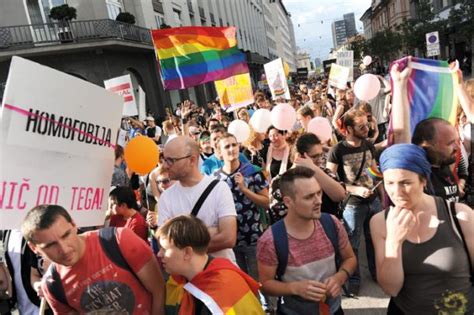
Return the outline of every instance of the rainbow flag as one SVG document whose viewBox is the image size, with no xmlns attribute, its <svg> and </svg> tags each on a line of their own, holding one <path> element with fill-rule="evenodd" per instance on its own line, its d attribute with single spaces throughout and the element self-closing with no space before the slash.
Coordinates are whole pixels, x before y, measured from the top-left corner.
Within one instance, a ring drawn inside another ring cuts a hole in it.
<svg viewBox="0 0 474 315">
<path fill-rule="evenodd" d="M 235 35 L 236 31 L 236 27 L 192 27 L 186 27 L 152 30 L 152 36 L 156 55 L 159 60 L 160 70 L 164 88 L 168 90 L 173 89 L 183 89 L 212 81 L 225 79 L 232 76 L 249 72 L 245 54 L 238 49 Z"/>
<path fill-rule="evenodd" d="M 177 314 L 182 315 L 195 313 L 195 308 L 193 296 L 202 301 L 213 314 L 239 314 L 260 315 L 264 314 L 263 310 L 258 298 L 258 290 L 260 286 L 256 281 L 239 269 L 228 260 L 223 258 L 214 258 L 209 264 L 205 270 L 197 274 L 189 283 L 184 278 L 179 276 L 170 276 L 166 284 L 166 291 L 165 312 L 168 314 Z"/>
<path fill-rule="evenodd" d="M 406 67 L 412 68 L 408 83 L 408 94 L 410 106 L 410 129 L 412 133 L 415 127 L 421 120 L 433 117 L 445 119 L 454 125 L 455 124 L 458 101 L 456 90 L 458 83 L 457 69 L 451 69 L 447 61 L 439 60 L 424 59 L 413 57 L 410 58 L 406 57 L 393 63 L 398 63 L 400 72 Z"/>
</svg>

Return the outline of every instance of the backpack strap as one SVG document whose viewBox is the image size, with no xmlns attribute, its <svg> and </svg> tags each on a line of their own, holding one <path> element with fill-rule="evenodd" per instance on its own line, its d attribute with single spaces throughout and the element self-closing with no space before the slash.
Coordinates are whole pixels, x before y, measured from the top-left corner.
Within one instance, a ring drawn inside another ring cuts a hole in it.
<svg viewBox="0 0 474 315">
<path fill-rule="evenodd" d="M 197 216 L 199 212 L 202 205 L 207 198 L 210 193 L 213 189 L 220 181 L 217 178 L 210 183 L 201 195 L 191 211 L 191 215 L 195 217 Z"/>
<path fill-rule="evenodd" d="M 285 272 L 288 262 L 289 250 L 288 237 L 283 218 L 271 226 L 274 244 L 276 254 L 278 262 L 278 264 L 275 276 L 277 280 L 281 281 L 282 277 Z"/>
<path fill-rule="evenodd" d="M 103 251 L 106 255 L 115 265 L 132 273 L 136 278 L 135 274 L 123 256 L 120 250 L 116 237 L 116 227 L 108 227 L 104 228 L 98 230 L 100 244 Z M 49 292 L 53 295 L 55 299 L 63 304 L 68 305 L 67 299 L 65 293 L 59 274 L 57 271 L 55 263 L 52 263 L 49 268 L 45 276 L 50 278 L 54 281 L 46 281 L 47 286 Z"/>
<path fill-rule="evenodd" d="M 106 227 L 108 228 L 103 228 L 99 230 L 99 239 L 101 247 L 106 255 L 115 265 L 132 273 L 135 274 L 123 256 L 117 241 L 116 234 L 116 227 Z"/>
<path fill-rule="evenodd" d="M 55 263 L 52 263 L 49 268 L 45 276 L 46 276 L 46 280 L 45 282 L 47 286 L 49 292 L 56 300 L 65 305 L 69 305 L 65 294 L 64 288 L 61 281 L 59 274 L 57 271 Z"/>
<path fill-rule="evenodd" d="M 336 268 L 338 270 L 340 266 L 341 262 L 341 259 L 339 249 L 339 243 L 336 225 L 333 219 L 330 214 L 326 213 L 321 213 L 320 222 L 323 228 L 325 233 L 331 242 L 332 245 L 334 249 L 335 254 Z"/>
</svg>

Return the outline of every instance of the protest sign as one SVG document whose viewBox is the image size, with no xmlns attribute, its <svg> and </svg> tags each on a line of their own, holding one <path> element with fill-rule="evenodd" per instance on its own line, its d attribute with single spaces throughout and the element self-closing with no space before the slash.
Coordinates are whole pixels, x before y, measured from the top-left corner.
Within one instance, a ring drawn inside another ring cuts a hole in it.
<svg viewBox="0 0 474 315">
<path fill-rule="evenodd" d="M 229 112 L 248 105 L 254 102 L 252 87 L 249 73 L 246 73 L 233 76 L 223 80 L 219 80 L 215 81 L 215 87 L 217 91 L 222 108 Z"/>
<path fill-rule="evenodd" d="M 338 65 L 346 67 L 350 69 L 348 80 L 349 82 L 353 82 L 353 74 L 354 60 L 354 56 L 353 51 L 349 50 L 347 51 L 341 51 L 337 52 L 337 63 Z"/>
<path fill-rule="evenodd" d="M 144 121 L 147 115 L 146 110 L 146 94 L 142 88 L 140 87 L 142 86 L 138 86 L 138 110 L 139 120 Z"/>
<path fill-rule="evenodd" d="M 283 64 L 282 60 L 283 59 L 279 58 L 264 65 L 265 72 L 267 81 L 272 94 L 272 98 L 276 100 L 276 99 L 280 98 L 289 99 L 291 98 Z"/>
<path fill-rule="evenodd" d="M 133 89 L 133 86 L 130 75 L 126 75 L 114 78 L 104 81 L 104 85 L 106 90 L 117 94 L 123 97 L 123 116 L 134 116 L 138 115 L 138 111 Z"/>
<path fill-rule="evenodd" d="M 346 89 L 347 87 L 347 82 L 349 75 L 350 69 L 336 64 L 332 64 L 329 76 L 329 84 L 337 88 L 342 89 Z"/>
<path fill-rule="evenodd" d="M 0 189 L 0 230 L 19 228 L 27 211 L 40 204 L 58 204 L 68 210 L 78 226 L 91 226 L 103 224 L 114 163 L 114 145 L 120 123 L 122 99 L 93 84 L 58 71 L 18 57 L 12 58 L 0 115 L 0 172 L 1 176 Z"/>
</svg>

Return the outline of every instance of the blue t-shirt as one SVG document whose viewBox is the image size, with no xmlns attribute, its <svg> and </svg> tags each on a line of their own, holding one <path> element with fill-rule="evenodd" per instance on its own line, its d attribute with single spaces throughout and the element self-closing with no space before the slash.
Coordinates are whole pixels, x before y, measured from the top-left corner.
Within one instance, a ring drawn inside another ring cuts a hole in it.
<svg viewBox="0 0 474 315">
<path fill-rule="evenodd" d="M 224 163 L 223 160 L 218 159 L 216 155 L 215 154 L 211 155 L 208 159 L 204 161 L 201 167 L 201 173 L 205 175 L 212 175 L 214 172 L 223 167 Z M 249 161 L 245 156 L 244 154 L 240 153 L 239 156 L 239 161 L 244 164 L 250 163 L 249 162 Z"/>
</svg>

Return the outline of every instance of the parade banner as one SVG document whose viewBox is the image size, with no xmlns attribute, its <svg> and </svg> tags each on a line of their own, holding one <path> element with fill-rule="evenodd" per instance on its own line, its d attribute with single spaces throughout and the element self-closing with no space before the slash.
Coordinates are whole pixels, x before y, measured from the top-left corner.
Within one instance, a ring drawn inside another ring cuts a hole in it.
<svg viewBox="0 0 474 315">
<path fill-rule="evenodd" d="M 13 57 L 9 72 L 0 115 L 0 172 L 1 176 L 0 191 L 0 230 L 20 228 L 22 221 L 28 210 L 40 204 L 57 204 L 68 210 L 78 226 L 94 226 L 103 224 L 113 169 L 115 141 L 120 124 L 122 99 L 93 84 L 58 71 L 18 57 Z"/>
<path fill-rule="evenodd" d="M 227 78 L 227 79 L 215 81 L 215 87 L 219 97 L 220 103 L 222 108 L 229 112 L 233 111 L 239 108 L 244 107 L 254 102 L 253 92 L 251 83 L 251 79 L 249 73 L 244 73 L 246 74 L 241 74 Z"/>
<path fill-rule="evenodd" d="M 264 68 L 268 84 L 272 94 L 272 98 L 275 100 L 279 98 L 289 99 L 291 98 L 283 63 L 281 58 L 272 61 L 264 65 Z"/>
<path fill-rule="evenodd" d="M 138 114 L 137 104 L 135 99 L 133 90 L 133 86 L 130 75 L 126 75 L 114 78 L 104 81 L 104 85 L 106 90 L 117 94 L 123 97 L 123 110 L 122 115 L 127 117 L 132 116 L 137 116 Z"/>
<path fill-rule="evenodd" d="M 341 51 L 337 52 L 337 61 L 336 63 L 341 66 L 343 66 L 349 68 L 349 75 L 348 80 L 349 82 L 353 82 L 353 78 L 354 58 L 354 54 L 352 50 L 347 50 L 349 51 Z"/>
<path fill-rule="evenodd" d="M 347 83 L 350 72 L 350 69 L 336 64 L 332 64 L 331 69 L 329 75 L 329 84 L 337 88 L 342 89 L 346 89 L 347 87 Z"/>
</svg>

